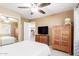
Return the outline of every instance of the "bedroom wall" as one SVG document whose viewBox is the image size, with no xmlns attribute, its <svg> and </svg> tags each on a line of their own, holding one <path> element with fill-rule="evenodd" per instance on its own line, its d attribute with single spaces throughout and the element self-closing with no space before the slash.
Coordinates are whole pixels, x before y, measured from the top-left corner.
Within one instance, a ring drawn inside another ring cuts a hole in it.
<svg viewBox="0 0 79 59">
<path fill-rule="evenodd" d="M 34 20 L 36 23 L 36 28 L 37 30 L 38 26 L 48 26 L 49 28 L 49 38 L 51 44 L 52 34 L 52 26 L 58 24 L 60 25 L 64 23 L 65 16 L 66 17 L 68 17 L 72 19 L 73 21 L 73 10 L 69 10 L 69 11 L 62 12 L 57 14 L 52 15 L 41 18 L 36 19 Z M 37 35 L 38 33 L 37 32 L 39 31 L 36 31 Z"/>
<path fill-rule="evenodd" d="M 22 17 L 21 20 L 20 26 L 22 26 L 21 29 L 22 30 L 21 33 L 22 39 L 20 40 L 24 40 L 24 22 L 29 22 L 29 19 L 26 19 Z"/>
</svg>

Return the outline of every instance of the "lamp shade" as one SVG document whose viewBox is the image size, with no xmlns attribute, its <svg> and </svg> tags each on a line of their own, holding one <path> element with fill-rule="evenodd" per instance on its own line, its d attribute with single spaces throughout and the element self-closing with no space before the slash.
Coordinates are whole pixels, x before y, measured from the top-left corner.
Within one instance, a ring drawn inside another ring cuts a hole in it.
<svg viewBox="0 0 79 59">
<path fill-rule="evenodd" d="M 71 19 L 69 18 L 65 18 L 65 24 L 71 24 Z"/>
</svg>

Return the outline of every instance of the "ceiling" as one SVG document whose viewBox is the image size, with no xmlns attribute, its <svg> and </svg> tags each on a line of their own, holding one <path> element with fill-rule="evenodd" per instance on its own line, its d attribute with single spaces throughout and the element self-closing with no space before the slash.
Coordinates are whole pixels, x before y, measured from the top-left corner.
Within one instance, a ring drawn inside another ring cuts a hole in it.
<svg viewBox="0 0 79 59">
<path fill-rule="evenodd" d="M 21 16 L 25 18 L 32 19 L 38 18 L 46 16 L 57 13 L 63 12 L 68 10 L 72 10 L 73 9 L 75 4 L 73 3 L 52 3 L 48 6 L 40 8 L 46 12 L 47 13 L 43 14 L 42 14 L 37 11 L 35 11 L 33 15 L 29 14 L 31 13 L 31 10 L 29 9 L 21 9 L 16 7 L 26 5 L 23 3 L 0 3 L 0 6 L 10 9 L 17 12 L 21 14 Z"/>
</svg>

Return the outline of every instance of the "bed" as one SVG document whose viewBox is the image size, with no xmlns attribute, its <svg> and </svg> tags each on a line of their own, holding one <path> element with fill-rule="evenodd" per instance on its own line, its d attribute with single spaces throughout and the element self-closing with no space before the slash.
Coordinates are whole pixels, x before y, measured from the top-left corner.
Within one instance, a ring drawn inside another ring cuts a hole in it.
<svg viewBox="0 0 79 59">
<path fill-rule="evenodd" d="M 16 38 L 12 36 L 1 36 L 0 38 L 1 44 L 0 42 L 0 46 L 11 44 L 16 42 Z"/>
<path fill-rule="evenodd" d="M 1 55 L 6 56 L 47 56 L 51 54 L 50 49 L 48 46 L 48 45 L 36 42 L 32 41 L 25 40 L 25 41 L 20 42 L 9 45 L 4 46 L 0 47 L 0 56 L 3 56 Z"/>
</svg>

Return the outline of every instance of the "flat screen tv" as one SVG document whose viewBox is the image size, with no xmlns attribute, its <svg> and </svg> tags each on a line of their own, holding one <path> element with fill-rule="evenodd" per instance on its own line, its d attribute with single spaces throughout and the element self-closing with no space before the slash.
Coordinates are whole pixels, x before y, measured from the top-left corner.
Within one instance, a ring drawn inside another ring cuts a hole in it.
<svg viewBox="0 0 79 59">
<path fill-rule="evenodd" d="M 38 27 L 38 34 L 48 34 L 48 26 L 40 26 L 42 27 Z"/>
</svg>

